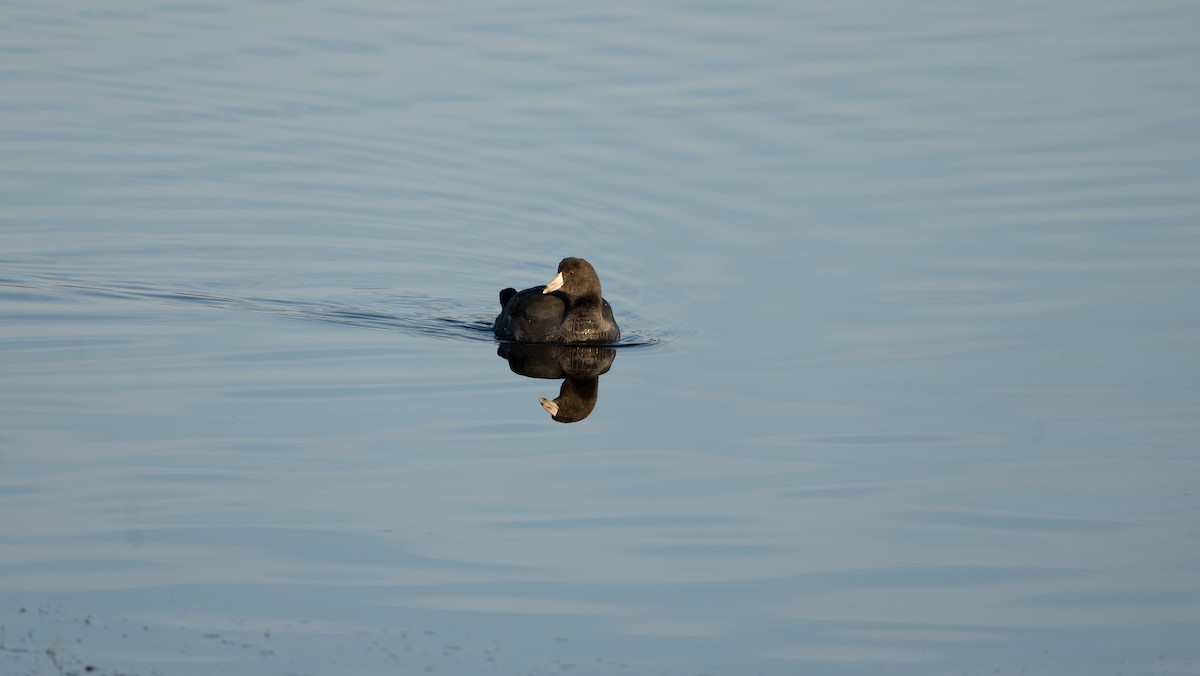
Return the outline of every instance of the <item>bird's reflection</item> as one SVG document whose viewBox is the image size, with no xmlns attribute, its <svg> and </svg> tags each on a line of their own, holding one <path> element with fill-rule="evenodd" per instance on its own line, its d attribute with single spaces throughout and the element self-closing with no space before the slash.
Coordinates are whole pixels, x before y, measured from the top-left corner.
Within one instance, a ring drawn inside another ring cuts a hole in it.
<svg viewBox="0 0 1200 676">
<path fill-rule="evenodd" d="M 616 349 L 609 347 L 561 345 L 548 344 L 503 343 L 498 347 L 498 355 L 508 361 L 510 369 L 515 373 L 531 378 L 564 379 L 557 398 L 553 399 L 539 397 L 539 402 L 555 421 L 565 423 L 577 422 L 589 416 L 597 402 L 599 376 L 608 371 L 616 356 Z"/>
</svg>

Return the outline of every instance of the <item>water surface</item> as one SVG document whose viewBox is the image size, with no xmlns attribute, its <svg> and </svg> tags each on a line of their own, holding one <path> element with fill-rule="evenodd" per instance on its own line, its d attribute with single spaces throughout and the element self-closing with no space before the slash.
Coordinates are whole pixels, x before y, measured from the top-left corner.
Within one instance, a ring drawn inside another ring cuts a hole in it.
<svg viewBox="0 0 1200 676">
<path fill-rule="evenodd" d="M 1197 9 L 1187 2 L 980 5 L 929 1 L 904 6 L 867 0 L 848 3 L 614 3 L 588 8 L 537 2 L 443 6 L 291 3 L 12 3 L 0 11 L 0 502 L 0 672 L 21 674 L 514 673 L 663 674 L 1189 674 L 1200 664 L 1200 542 L 1196 539 L 1200 388 L 1200 162 Z M 559 397 L 563 381 L 542 361 L 530 378 L 513 371 L 489 333 L 500 287 L 544 284 L 567 254 L 594 262 L 626 338 L 595 380 L 591 412 L 570 425 L 552 421 L 537 399 Z"/>
</svg>

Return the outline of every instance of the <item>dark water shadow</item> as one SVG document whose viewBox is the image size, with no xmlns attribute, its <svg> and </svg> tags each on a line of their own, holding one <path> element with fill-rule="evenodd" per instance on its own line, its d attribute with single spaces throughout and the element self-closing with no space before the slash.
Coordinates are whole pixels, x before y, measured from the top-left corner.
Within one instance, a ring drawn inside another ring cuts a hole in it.
<svg viewBox="0 0 1200 676">
<path fill-rule="evenodd" d="M 583 420 L 591 414 L 598 400 L 599 377 L 608 372 L 617 355 L 617 350 L 611 346 L 581 346 L 503 342 L 497 347 L 497 355 L 506 360 L 513 372 L 530 378 L 563 380 L 557 398 L 538 397 L 539 404 L 556 422 L 571 423 Z"/>
</svg>

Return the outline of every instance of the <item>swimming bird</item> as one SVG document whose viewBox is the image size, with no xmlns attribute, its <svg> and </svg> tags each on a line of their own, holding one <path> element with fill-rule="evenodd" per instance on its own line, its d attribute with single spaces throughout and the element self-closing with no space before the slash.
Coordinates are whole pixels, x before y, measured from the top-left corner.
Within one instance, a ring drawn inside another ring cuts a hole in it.
<svg viewBox="0 0 1200 676">
<path fill-rule="evenodd" d="M 499 339 L 530 343 L 588 344 L 617 342 L 620 338 L 620 330 L 614 318 L 611 306 L 602 296 L 600 281 L 594 267 L 584 259 L 569 257 L 560 262 L 556 276 L 547 285 L 534 287 L 517 292 L 514 288 L 506 288 L 499 293 L 502 310 L 494 322 L 494 333 Z"/>
</svg>

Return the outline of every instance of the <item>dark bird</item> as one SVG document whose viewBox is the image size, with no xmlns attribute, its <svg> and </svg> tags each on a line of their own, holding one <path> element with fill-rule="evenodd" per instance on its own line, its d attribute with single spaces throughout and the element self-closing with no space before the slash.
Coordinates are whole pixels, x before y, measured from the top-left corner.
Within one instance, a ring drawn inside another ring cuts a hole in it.
<svg viewBox="0 0 1200 676">
<path fill-rule="evenodd" d="M 502 310 L 494 322 L 494 333 L 499 339 L 530 343 L 586 344 L 616 343 L 621 337 L 610 305 L 602 296 L 600 281 L 592 265 L 580 258 L 565 258 L 559 263 L 557 275 L 546 285 L 534 287 L 517 292 L 514 288 L 506 288 L 499 293 Z"/>
</svg>

